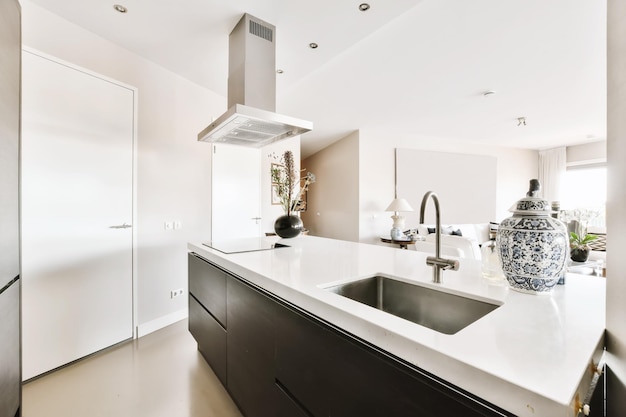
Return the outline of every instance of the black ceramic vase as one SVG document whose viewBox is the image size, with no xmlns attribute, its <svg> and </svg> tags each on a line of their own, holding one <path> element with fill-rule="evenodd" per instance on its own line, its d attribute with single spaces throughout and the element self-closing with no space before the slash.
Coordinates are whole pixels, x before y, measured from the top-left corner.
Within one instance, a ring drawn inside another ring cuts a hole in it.
<svg viewBox="0 0 626 417">
<path fill-rule="evenodd" d="M 283 238 L 292 238 L 298 236 L 301 232 L 303 228 L 303 224 L 299 216 L 291 214 L 292 215 L 283 215 L 277 218 L 274 224 L 274 229 L 277 235 Z"/>
<path fill-rule="evenodd" d="M 590 254 L 590 248 L 588 247 L 580 247 L 576 248 L 572 248 L 570 254 L 571 259 L 576 262 L 585 262 L 587 261 Z"/>
</svg>

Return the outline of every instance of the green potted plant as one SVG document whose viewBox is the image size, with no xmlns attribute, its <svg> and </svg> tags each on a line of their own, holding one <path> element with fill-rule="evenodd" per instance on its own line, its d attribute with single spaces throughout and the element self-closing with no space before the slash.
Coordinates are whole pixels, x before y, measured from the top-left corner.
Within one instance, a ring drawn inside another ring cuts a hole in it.
<svg viewBox="0 0 626 417">
<path fill-rule="evenodd" d="M 570 256 L 573 261 L 578 262 L 586 262 L 589 256 L 591 249 L 589 243 L 597 239 L 598 235 L 589 234 L 585 233 L 580 235 L 574 232 L 570 232 Z"/>
</svg>

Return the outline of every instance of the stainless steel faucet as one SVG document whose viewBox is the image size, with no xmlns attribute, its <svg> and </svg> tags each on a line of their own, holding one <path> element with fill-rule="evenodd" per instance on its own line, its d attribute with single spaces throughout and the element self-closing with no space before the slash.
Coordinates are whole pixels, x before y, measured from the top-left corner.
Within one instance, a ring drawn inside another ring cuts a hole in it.
<svg viewBox="0 0 626 417">
<path fill-rule="evenodd" d="M 433 266 L 433 283 L 441 283 L 441 270 L 451 269 L 455 271 L 459 269 L 459 264 L 458 260 L 447 259 L 440 257 L 441 245 L 441 229 L 440 208 L 437 194 L 432 191 L 428 191 L 423 197 L 420 210 L 420 224 L 424 224 L 424 218 L 426 203 L 431 196 L 435 204 L 436 216 L 436 225 L 435 232 L 436 236 L 435 247 L 436 245 L 435 257 L 429 256 L 426 260 L 427 265 Z"/>
</svg>

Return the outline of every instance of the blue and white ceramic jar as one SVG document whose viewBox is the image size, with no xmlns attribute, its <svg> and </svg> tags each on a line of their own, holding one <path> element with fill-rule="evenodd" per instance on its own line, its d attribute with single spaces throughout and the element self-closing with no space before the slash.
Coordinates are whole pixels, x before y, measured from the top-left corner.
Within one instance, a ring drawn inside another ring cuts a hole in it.
<svg viewBox="0 0 626 417">
<path fill-rule="evenodd" d="M 496 244 L 502 265 L 503 272 L 511 288 L 517 291 L 533 294 L 549 294 L 559 280 L 565 273 L 567 260 L 569 256 L 569 243 L 567 229 L 564 223 L 552 217 L 550 205 L 547 201 L 536 196 L 540 188 L 538 180 L 531 180 L 531 186 L 526 198 L 520 199 L 512 209 L 513 215 L 500 223 L 496 237 Z"/>
</svg>

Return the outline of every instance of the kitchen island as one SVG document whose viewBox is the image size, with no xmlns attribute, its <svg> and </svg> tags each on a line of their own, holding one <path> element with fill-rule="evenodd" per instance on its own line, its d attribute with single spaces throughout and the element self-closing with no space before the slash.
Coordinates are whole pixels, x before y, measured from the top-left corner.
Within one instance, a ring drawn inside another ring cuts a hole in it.
<svg viewBox="0 0 626 417">
<path fill-rule="evenodd" d="M 222 353 L 241 342 L 243 346 L 259 327 L 255 324 L 237 329 L 236 322 L 242 316 L 236 308 L 249 305 L 261 295 L 305 317 L 353 338 L 368 349 L 415 370 L 417 374 L 444 384 L 444 390 L 484 403 L 479 406 L 496 409 L 493 414 L 475 414 L 561 417 L 578 415 L 579 402 L 583 401 L 602 355 L 605 324 L 605 278 L 568 274 L 565 285 L 559 286 L 550 295 L 538 296 L 511 291 L 506 285 L 492 285 L 481 277 L 479 261 L 460 259 L 460 271 L 444 271 L 442 284 L 432 284 L 432 270 L 425 262 L 426 254 L 373 245 L 306 236 L 292 239 L 263 238 L 279 242 L 289 247 L 239 253 L 225 253 L 197 242 L 188 244 L 190 255 L 190 277 L 197 259 L 224 272 L 226 279 L 219 278 L 216 285 L 221 288 L 229 277 L 237 279 L 225 300 L 235 303 L 232 314 L 218 300 L 218 313 L 210 312 L 218 324 L 215 338 L 207 338 L 202 345 L 212 344 L 210 350 Z M 445 334 L 400 318 L 328 291 L 327 287 L 377 275 L 386 276 L 497 305 L 494 310 L 454 334 Z M 237 392 L 246 392 L 245 387 L 231 386 L 225 361 L 208 361 L 238 403 Z M 269 346 L 265 354 L 267 371 L 286 372 L 280 365 L 269 364 L 277 355 L 292 359 L 289 351 Z M 206 307 L 193 296 L 202 289 L 194 288 L 190 280 L 190 320 Z M 265 303 L 252 318 L 262 321 L 267 312 L 278 307 Z M 249 353 L 247 347 L 240 352 L 229 353 L 228 364 L 239 365 L 235 357 Z M 238 289 L 242 285 L 255 289 L 253 296 L 239 296 Z M 282 329 L 288 330 L 291 324 L 280 322 L 271 330 L 280 337 Z M 208 334 L 209 330 L 194 328 L 191 333 Z M 259 369 L 244 372 L 243 382 Z M 283 389 L 281 378 L 275 377 L 279 388 Z M 301 407 L 300 398 L 290 398 Z"/>
</svg>

